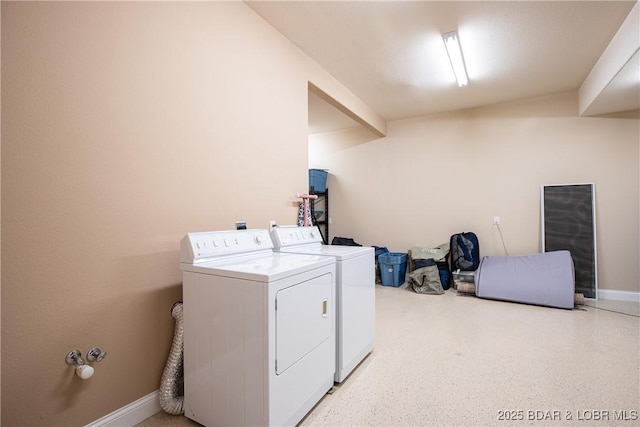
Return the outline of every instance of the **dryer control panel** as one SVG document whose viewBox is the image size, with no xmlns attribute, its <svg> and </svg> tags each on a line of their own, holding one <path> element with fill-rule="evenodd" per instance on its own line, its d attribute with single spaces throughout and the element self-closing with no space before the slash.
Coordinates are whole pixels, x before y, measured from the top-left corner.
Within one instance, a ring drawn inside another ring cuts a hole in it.
<svg viewBox="0 0 640 427">
<path fill-rule="evenodd" d="M 250 230 L 236 230 L 189 233 L 181 240 L 181 262 L 194 264 L 213 260 L 231 255 L 237 255 L 262 251 L 267 250 L 272 251 L 273 245 L 269 233 L 266 229 L 252 229 Z"/>
<path fill-rule="evenodd" d="M 276 227 L 271 229 L 271 234 L 275 248 L 289 247 L 304 244 L 304 245 L 315 244 L 321 245 L 323 241 L 322 236 L 317 226 L 308 227 L 300 226 L 293 226 L 289 227 L 285 226 L 286 227 Z"/>
</svg>

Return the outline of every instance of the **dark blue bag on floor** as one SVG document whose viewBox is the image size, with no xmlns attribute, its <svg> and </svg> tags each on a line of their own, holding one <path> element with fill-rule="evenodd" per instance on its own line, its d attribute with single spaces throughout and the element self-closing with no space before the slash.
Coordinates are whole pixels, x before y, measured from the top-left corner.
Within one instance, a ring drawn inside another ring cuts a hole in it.
<svg viewBox="0 0 640 427">
<path fill-rule="evenodd" d="M 387 247 L 383 247 L 373 246 L 374 247 L 375 255 L 375 261 L 377 264 L 379 255 L 384 254 L 388 254 L 389 252 L 389 251 Z"/>
<path fill-rule="evenodd" d="M 461 270 L 464 271 L 474 271 L 479 267 L 480 261 L 479 243 L 476 235 L 472 232 L 463 232 L 451 236 L 450 241 L 451 271 Z"/>
<path fill-rule="evenodd" d="M 387 247 L 383 247 L 373 246 L 374 247 L 375 255 L 375 283 L 377 284 L 381 284 L 382 282 L 380 267 L 378 261 L 378 257 L 381 255 L 385 254 L 389 254 L 389 251 Z"/>
<path fill-rule="evenodd" d="M 448 264 L 446 260 L 441 262 L 436 262 L 439 271 L 440 279 L 442 285 L 444 290 L 449 289 L 451 284 L 451 272 Z"/>
</svg>

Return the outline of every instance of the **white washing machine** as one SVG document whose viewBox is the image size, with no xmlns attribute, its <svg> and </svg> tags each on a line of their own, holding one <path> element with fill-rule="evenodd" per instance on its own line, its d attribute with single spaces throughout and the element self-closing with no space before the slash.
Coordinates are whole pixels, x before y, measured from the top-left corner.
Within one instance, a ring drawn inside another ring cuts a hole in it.
<svg viewBox="0 0 640 427">
<path fill-rule="evenodd" d="M 335 366 L 335 260 L 323 256 L 274 253 L 268 230 L 235 230 L 187 234 L 181 241 L 181 269 L 183 273 L 184 347 L 184 404 L 186 417 L 206 426 L 276 426 L 297 424 L 333 385 Z"/>
<path fill-rule="evenodd" d="M 334 380 L 340 384 L 373 349 L 375 332 L 375 252 L 373 247 L 323 245 L 322 235 L 317 227 L 293 227 L 275 227 L 270 230 L 275 249 L 279 252 L 317 255 L 336 259 L 337 320 L 336 327 L 336 371 Z"/>
</svg>

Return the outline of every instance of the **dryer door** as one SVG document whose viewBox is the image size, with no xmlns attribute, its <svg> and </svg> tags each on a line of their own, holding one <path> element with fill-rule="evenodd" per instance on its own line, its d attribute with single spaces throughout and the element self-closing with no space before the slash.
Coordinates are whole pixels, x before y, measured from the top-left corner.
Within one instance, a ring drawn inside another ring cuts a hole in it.
<svg viewBox="0 0 640 427">
<path fill-rule="evenodd" d="M 333 276 L 328 273 L 310 280 L 279 290 L 276 295 L 276 374 L 280 375 L 302 358 L 324 342 L 332 338 L 334 319 L 332 300 Z"/>
</svg>

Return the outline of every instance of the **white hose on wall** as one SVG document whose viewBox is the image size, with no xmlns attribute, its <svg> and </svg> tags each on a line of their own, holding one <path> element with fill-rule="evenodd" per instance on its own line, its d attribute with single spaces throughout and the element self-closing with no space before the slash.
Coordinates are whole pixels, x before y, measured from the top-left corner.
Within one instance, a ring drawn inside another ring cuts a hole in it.
<svg viewBox="0 0 640 427">
<path fill-rule="evenodd" d="M 161 380 L 159 396 L 159 402 L 162 409 L 169 414 L 179 415 L 184 413 L 184 397 L 180 390 L 183 379 L 183 328 L 184 330 L 183 305 L 181 301 L 174 304 L 171 312 L 172 316 L 176 321 L 173 340 L 167 363 L 163 372 Z"/>
</svg>

